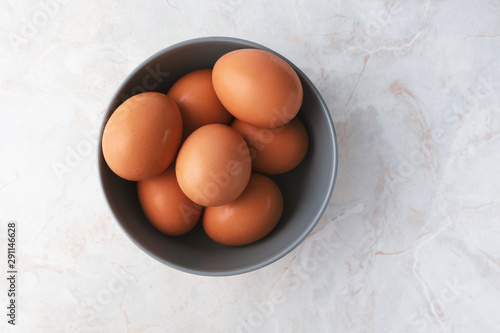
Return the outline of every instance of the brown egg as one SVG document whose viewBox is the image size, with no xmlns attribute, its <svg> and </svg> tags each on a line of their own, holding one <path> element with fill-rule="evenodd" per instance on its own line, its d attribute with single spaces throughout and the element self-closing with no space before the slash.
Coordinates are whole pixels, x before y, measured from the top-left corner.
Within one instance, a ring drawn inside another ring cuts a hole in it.
<svg viewBox="0 0 500 333">
<path fill-rule="evenodd" d="M 305 127 L 300 119 L 296 117 L 288 123 L 279 127 L 269 129 L 254 126 L 236 119 L 232 122 L 231 127 L 238 131 L 246 141 L 249 147 L 253 157 L 252 166 L 253 171 L 269 174 L 280 174 L 291 170 L 300 164 L 307 152 L 308 148 L 308 135 Z"/>
<path fill-rule="evenodd" d="M 229 124 L 233 117 L 224 107 L 218 98 L 213 87 L 212 80 L 212 69 L 203 69 L 189 73 L 178 80 L 168 91 L 168 95 L 175 101 L 179 108 L 183 119 L 184 132 L 183 137 L 185 138 L 196 129 L 204 125 L 212 123 Z"/>
<path fill-rule="evenodd" d="M 203 208 L 190 200 L 181 190 L 176 179 L 174 166 L 173 164 L 158 176 L 137 183 L 138 197 L 142 208 L 147 218 L 159 231 L 168 235 L 175 236 L 184 234 L 191 230 L 199 221 Z"/>
<path fill-rule="evenodd" d="M 288 63 L 279 57 L 267 51 L 255 49 L 241 49 L 227 53 L 218 59 L 214 66 L 212 77 L 214 88 L 219 99 L 229 112 L 238 119 L 256 126 L 270 128 L 280 126 L 288 122 L 295 117 L 301 107 L 303 96 L 303 89 L 298 75 Z"/>
<path fill-rule="evenodd" d="M 212 240 L 225 245 L 236 246 L 249 244 L 261 239 L 268 234 L 274 229 L 281 217 L 283 209 L 283 200 L 281 192 L 278 186 L 269 177 L 256 173 L 252 173 L 249 183 L 244 192 L 234 201 L 225 205 L 216 207 L 206 207 L 203 218 L 203 226 L 206 233 Z"/>
<path fill-rule="evenodd" d="M 103 155 L 110 169 L 119 176 L 125 179 L 133 181 L 141 181 L 158 175 L 171 164 L 179 147 L 182 134 L 182 120 L 180 112 L 174 101 L 165 94 L 154 92 L 146 92 L 134 96 L 128 99 L 117 108 L 109 119 L 103 131 L 102 144 Z"/>
<path fill-rule="evenodd" d="M 251 157 L 247 144 L 237 131 L 226 125 L 216 124 L 208 124 L 194 131 L 184 142 L 180 148 L 176 162 L 176 173 L 179 184 L 183 192 L 193 201 L 204 206 L 219 206 L 230 202 L 237 198 L 243 191 L 248 183 L 251 172 Z"/>
</svg>

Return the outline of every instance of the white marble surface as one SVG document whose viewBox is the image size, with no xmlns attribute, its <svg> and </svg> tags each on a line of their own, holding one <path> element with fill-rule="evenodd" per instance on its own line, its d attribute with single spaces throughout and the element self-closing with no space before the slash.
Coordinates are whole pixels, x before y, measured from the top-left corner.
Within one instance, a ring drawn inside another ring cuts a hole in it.
<svg viewBox="0 0 500 333">
<path fill-rule="evenodd" d="M 0 3 L 1 48 L 0 109 L 0 249 L 1 277 L 6 271 L 6 228 L 9 220 L 18 221 L 18 314 L 16 327 L 6 324 L 7 280 L 0 278 L 0 332 L 495 332 L 500 332 L 500 5 L 498 1 L 304 1 L 196 1 L 168 0 L 133 1 L 5 0 Z M 99 186 L 96 164 L 96 136 L 107 101 L 120 83 L 133 68 L 156 51 L 182 40 L 209 35 L 235 36 L 264 44 L 285 55 L 310 76 L 323 95 L 331 111 L 338 135 L 339 155 L 338 179 L 330 206 L 312 235 L 300 246 L 277 263 L 247 274 L 224 278 L 201 277 L 180 272 L 156 262 L 133 245 L 111 216 Z"/>
</svg>

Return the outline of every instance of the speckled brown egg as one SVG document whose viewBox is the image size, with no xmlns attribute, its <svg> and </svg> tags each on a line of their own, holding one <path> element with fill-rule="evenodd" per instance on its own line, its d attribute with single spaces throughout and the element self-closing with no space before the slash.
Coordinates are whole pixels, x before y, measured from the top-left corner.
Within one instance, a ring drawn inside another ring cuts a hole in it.
<svg viewBox="0 0 500 333">
<path fill-rule="evenodd" d="M 107 164 L 114 173 L 125 179 L 133 181 L 141 181 L 158 175 L 171 164 L 180 145 L 182 133 L 182 120 L 180 112 L 174 101 L 166 95 L 158 92 L 146 92 L 134 96 L 128 99 L 117 108 L 111 116 L 105 126 L 102 138 L 102 148 L 104 157 Z"/>
</svg>

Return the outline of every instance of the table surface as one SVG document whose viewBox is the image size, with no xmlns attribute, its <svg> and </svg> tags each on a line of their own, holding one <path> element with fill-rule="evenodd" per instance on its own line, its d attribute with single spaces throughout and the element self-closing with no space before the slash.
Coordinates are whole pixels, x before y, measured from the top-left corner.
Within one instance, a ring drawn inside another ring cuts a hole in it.
<svg viewBox="0 0 500 333">
<path fill-rule="evenodd" d="M 0 278 L 2 307 L 0 331 L 25 332 L 487 332 L 500 332 L 500 185 L 500 5 L 498 1 L 267 1 L 131 1 L 5 0 L 0 5 L 1 44 L 0 135 L 0 254 L 3 274 L 7 275 L 7 222 L 16 221 L 17 314 L 15 327 L 6 323 L 8 279 Z M 339 154 L 338 176 L 330 206 L 311 235 L 300 246 L 274 264 L 250 273 L 229 277 L 204 277 L 184 273 L 163 265 L 139 250 L 126 236 L 111 215 L 99 185 L 96 160 L 97 136 L 107 102 L 126 75 L 145 59 L 165 47 L 187 39 L 211 35 L 240 37 L 268 46 L 287 57 L 307 74 L 325 98 L 337 131 Z"/>
</svg>

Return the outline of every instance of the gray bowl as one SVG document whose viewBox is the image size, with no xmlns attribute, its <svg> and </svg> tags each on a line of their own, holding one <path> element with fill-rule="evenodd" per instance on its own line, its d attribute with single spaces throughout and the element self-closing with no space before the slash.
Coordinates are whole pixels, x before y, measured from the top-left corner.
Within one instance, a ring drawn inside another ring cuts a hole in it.
<svg viewBox="0 0 500 333">
<path fill-rule="evenodd" d="M 168 47 L 152 56 L 136 68 L 125 80 L 118 89 L 108 107 L 101 126 L 98 156 L 100 178 L 103 191 L 111 211 L 123 230 L 138 247 L 157 260 L 169 266 L 189 273 L 212 276 L 225 276 L 239 274 L 258 269 L 274 262 L 287 254 L 300 244 L 314 228 L 324 212 L 331 197 L 336 177 L 337 165 L 337 147 L 335 131 L 328 109 L 319 92 L 303 72 L 279 54 L 261 45 L 246 40 L 224 37 L 208 37 L 185 41 Z M 136 190 L 136 183 L 125 180 L 115 175 L 109 168 L 104 160 L 101 147 L 102 133 L 106 123 L 113 112 L 126 98 L 144 91 L 154 91 L 166 93 L 171 85 L 182 76 L 197 69 L 211 68 L 219 57 L 228 52 L 242 48 L 254 48 L 266 50 L 278 55 L 289 63 L 297 72 L 302 82 L 304 93 L 303 104 L 299 112 L 299 116 L 307 128 L 310 139 L 310 146 L 306 157 L 298 167 L 287 173 L 272 177 L 282 190 L 284 201 L 284 209 L 282 217 L 276 228 L 268 235 L 256 243 L 239 247 L 229 247 L 214 243 L 204 232 L 201 222 L 188 234 L 178 237 L 167 236 L 157 231 L 147 220 L 140 207 Z"/>
</svg>

